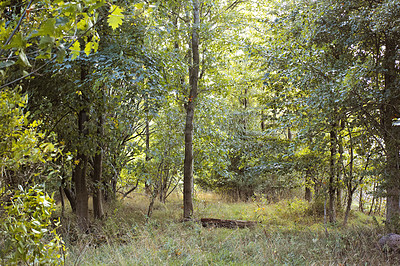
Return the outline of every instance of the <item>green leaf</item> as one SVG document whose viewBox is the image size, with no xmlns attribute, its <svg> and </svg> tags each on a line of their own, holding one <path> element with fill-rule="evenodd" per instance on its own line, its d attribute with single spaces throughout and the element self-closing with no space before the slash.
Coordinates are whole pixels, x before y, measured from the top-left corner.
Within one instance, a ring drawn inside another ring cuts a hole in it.
<svg viewBox="0 0 400 266">
<path fill-rule="evenodd" d="M 56 60 L 58 63 L 62 63 L 65 57 L 65 49 L 61 48 L 59 48 L 61 49 L 57 51 L 57 55 Z"/>
<path fill-rule="evenodd" d="M 19 53 L 19 57 L 24 66 L 32 67 L 31 66 L 31 65 L 24 51 L 22 50 L 20 50 Z"/>
<path fill-rule="evenodd" d="M 124 16 L 122 13 L 123 11 L 124 10 L 119 7 L 114 5 L 112 5 L 112 9 L 111 7 L 112 13 L 108 16 L 108 20 L 107 20 L 110 27 L 114 30 L 119 27 L 122 23 Z"/>
<path fill-rule="evenodd" d="M 79 55 L 81 50 L 80 49 L 80 45 L 78 41 L 74 41 L 76 42 L 72 45 L 74 46 L 72 46 L 68 49 L 71 50 L 72 58 L 71 58 L 72 60 L 76 59 Z"/>
<path fill-rule="evenodd" d="M 15 61 L 9 60 L 8 61 L 2 62 L 0 62 L 0 69 L 9 67 L 15 64 Z"/>
<path fill-rule="evenodd" d="M 15 34 L 10 43 L 6 46 L 5 47 L 6 49 L 13 48 L 23 48 L 25 47 L 22 34 L 23 33 L 19 32 Z"/>
<path fill-rule="evenodd" d="M 51 47 L 52 44 L 54 43 L 55 39 L 54 37 L 51 37 L 47 35 L 42 37 L 41 38 L 39 43 L 39 47 L 42 49 L 45 49 Z"/>
<path fill-rule="evenodd" d="M 36 59 L 50 59 L 51 57 L 52 56 L 48 53 L 44 53 L 46 54 L 41 54 L 36 57 Z"/>
<path fill-rule="evenodd" d="M 55 28 L 56 20 L 55 18 L 51 18 L 49 19 L 48 19 L 44 22 L 42 24 L 40 28 L 36 34 L 33 34 L 33 36 L 47 36 L 45 35 L 54 36 L 55 34 Z"/>
</svg>

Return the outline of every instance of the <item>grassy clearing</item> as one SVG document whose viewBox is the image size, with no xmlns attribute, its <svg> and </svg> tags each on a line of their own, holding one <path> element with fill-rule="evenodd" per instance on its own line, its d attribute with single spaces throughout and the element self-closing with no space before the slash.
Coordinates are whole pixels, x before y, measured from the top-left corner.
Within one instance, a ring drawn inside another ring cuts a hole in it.
<svg viewBox="0 0 400 266">
<path fill-rule="evenodd" d="M 109 217 L 102 224 L 94 225 L 92 234 L 79 234 L 63 229 L 69 249 L 66 265 L 346 265 L 362 264 L 373 265 L 387 265 L 400 264 L 399 254 L 385 254 L 380 251 L 376 244 L 380 234 L 384 234 L 383 227 L 370 217 L 356 212 L 351 216 L 351 224 L 346 228 L 330 226 L 326 235 L 322 217 L 311 217 L 308 204 L 300 200 L 295 199 L 267 205 L 261 201 L 246 203 L 227 203 L 213 194 L 198 195 L 195 212 L 198 218 L 205 217 L 232 219 L 258 220 L 262 222 L 256 229 L 243 229 L 203 228 L 197 223 L 180 223 L 182 213 L 180 197 L 175 197 L 166 204 L 156 203 L 152 219 L 146 223 L 144 214 L 147 210 L 148 199 L 138 195 L 108 210 Z"/>
</svg>

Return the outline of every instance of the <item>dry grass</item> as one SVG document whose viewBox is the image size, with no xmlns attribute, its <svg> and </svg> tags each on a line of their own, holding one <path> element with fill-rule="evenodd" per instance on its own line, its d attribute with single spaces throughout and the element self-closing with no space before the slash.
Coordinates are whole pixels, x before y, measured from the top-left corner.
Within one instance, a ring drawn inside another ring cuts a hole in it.
<svg viewBox="0 0 400 266">
<path fill-rule="evenodd" d="M 108 208 L 108 219 L 99 224 L 93 226 L 94 233 L 78 237 L 69 243 L 69 254 L 66 265 L 357 265 L 361 264 L 372 265 L 391 265 L 400 264 L 399 254 L 383 254 L 375 244 L 383 232 L 383 226 L 376 224 L 371 217 L 357 213 L 352 215 L 351 225 L 346 228 L 330 226 L 326 235 L 321 218 L 310 217 L 306 210 L 306 203 L 296 200 L 267 205 L 262 202 L 251 202 L 227 203 L 211 192 L 197 195 L 195 206 L 196 218 L 208 217 L 251 220 L 258 219 L 263 222 L 255 229 L 240 229 L 202 228 L 198 223 L 181 223 L 182 208 L 180 196 L 176 195 L 166 204 L 156 202 L 153 216 L 146 224 L 144 214 L 147 210 L 149 200 L 142 195 L 136 193 L 132 198 Z"/>
</svg>

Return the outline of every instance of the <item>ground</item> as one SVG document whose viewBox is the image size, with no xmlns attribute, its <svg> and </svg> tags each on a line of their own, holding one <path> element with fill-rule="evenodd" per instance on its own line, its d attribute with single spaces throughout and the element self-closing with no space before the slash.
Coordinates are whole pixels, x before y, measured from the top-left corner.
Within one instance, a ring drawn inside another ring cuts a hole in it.
<svg viewBox="0 0 400 266">
<path fill-rule="evenodd" d="M 107 219 L 92 226 L 90 234 L 77 233 L 73 226 L 73 218 L 70 214 L 64 219 L 62 231 L 68 250 L 66 265 L 351 265 L 355 264 L 378 265 L 392 265 L 400 263 L 399 254 L 384 254 L 377 245 L 380 235 L 386 233 L 379 217 L 373 217 L 357 212 L 353 212 L 348 226 L 343 228 L 340 224 L 325 226 L 322 217 L 318 215 L 308 203 L 297 198 L 270 203 L 261 198 L 253 201 L 232 203 L 219 197 L 213 193 L 201 193 L 195 198 L 195 218 L 209 217 L 227 219 L 256 220 L 261 223 L 254 229 L 244 229 L 204 228 L 197 222 L 181 222 L 182 210 L 180 197 L 174 195 L 166 204 L 156 203 L 152 217 L 147 222 L 145 215 L 149 200 L 143 195 L 138 193 L 122 202 L 118 202 L 108 209 Z"/>
</svg>

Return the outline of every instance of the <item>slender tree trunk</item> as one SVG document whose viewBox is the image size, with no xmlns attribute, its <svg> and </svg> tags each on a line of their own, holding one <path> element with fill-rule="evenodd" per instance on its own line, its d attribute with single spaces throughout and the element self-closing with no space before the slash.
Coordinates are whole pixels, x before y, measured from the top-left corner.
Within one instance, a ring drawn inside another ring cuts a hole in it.
<svg viewBox="0 0 400 266">
<path fill-rule="evenodd" d="M 305 200 L 308 200 L 306 201 L 311 202 L 312 198 L 311 184 L 311 169 L 307 169 L 306 171 L 305 190 Z"/>
<path fill-rule="evenodd" d="M 193 103 L 189 102 L 186 108 L 187 114 L 186 118 L 185 135 L 185 147 L 184 170 L 184 218 L 190 219 L 193 214 L 193 203 L 192 199 L 193 193 L 193 152 L 192 148 L 193 134 L 193 126 L 194 108 Z"/>
<path fill-rule="evenodd" d="M 399 159 L 399 127 L 393 126 L 393 122 L 392 119 L 399 116 L 397 109 L 400 105 L 399 90 L 397 83 L 398 79 L 397 76 L 397 72 L 395 64 L 397 46 L 395 41 L 389 36 L 385 39 L 385 49 L 384 62 L 385 72 L 384 76 L 385 86 L 385 95 L 388 95 L 388 99 L 382 108 L 382 121 L 384 132 L 383 136 L 385 144 L 386 154 L 386 172 L 387 198 L 386 219 L 390 224 L 391 218 L 400 214 L 400 208 L 399 204 L 400 196 L 400 182 Z"/>
<path fill-rule="evenodd" d="M 150 123 L 148 114 L 148 110 L 146 110 L 147 114 L 146 115 L 146 126 L 145 124 L 146 143 L 145 158 L 146 162 L 150 161 L 151 157 L 150 156 Z M 151 193 L 151 189 L 149 184 L 146 179 L 144 185 L 146 194 L 150 195 Z M 146 104 L 147 106 L 147 101 Z"/>
<path fill-rule="evenodd" d="M 64 193 L 70 204 L 71 208 L 74 213 L 76 213 L 76 200 L 75 193 L 72 191 L 70 186 L 68 187 L 66 187 L 65 182 L 65 178 L 63 178 L 61 182 L 61 186 Z M 72 175 L 72 180 L 74 180 L 74 175 Z"/>
<path fill-rule="evenodd" d="M 351 208 L 353 197 L 354 190 L 350 187 L 348 187 L 347 203 L 346 208 L 344 220 L 343 225 L 346 226 L 348 221 L 349 214 L 351 210 Z"/>
<path fill-rule="evenodd" d="M 335 158 L 336 154 L 336 124 L 332 124 L 332 129 L 330 133 L 330 152 L 331 150 L 330 159 L 330 169 L 328 193 L 329 195 L 329 204 L 328 208 L 329 220 L 330 223 L 335 223 L 336 221 L 335 204 L 335 184 L 334 184 L 336 176 L 335 172 L 336 168 Z"/>
<path fill-rule="evenodd" d="M 148 221 L 151 217 L 153 211 L 155 199 L 157 196 L 156 189 L 154 189 L 152 193 L 150 203 L 148 209 L 146 220 Z"/>
<path fill-rule="evenodd" d="M 59 188 L 59 189 L 61 204 L 62 209 L 61 210 L 61 216 L 63 219 L 65 212 L 65 207 L 64 194 L 62 184 Z"/>
<path fill-rule="evenodd" d="M 244 91 L 244 94 L 242 102 L 244 111 L 243 118 L 243 131 L 244 135 L 246 135 L 247 129 L 247 118 L 246 120 L 247 115 L 246 113 L 248 106 L 248 88 L 246 87 Z"/>
<path fill-rule="evenodd" d="M 353 199 L 353 195 L 356 190 L 358 185 L 356 184 L 355 183 L 353 187 L 353 183 L 354 175 L 353 177 L 354 158 L 354 154 L 353 141 L 351 129 L 349 126 L 348 131 L 350 146 L 350 155 L 349 170 L 347 175 L 345 174 L 347 189 L 347 203 L 344 220 L 343 225 L 346 226 L 347 224 L 349 214 L 351 210 L 352 201 Z M 342 173 L 346 173 L 344 168 Z"/>
<path fill-rule="evenodd" d="M 346 169 L 345 170 L 344 161 L 344 155 L 343 138 L 340 130 L 340 132 L 338 133 L 338 137 L 339 159 L 336 169 L 336 200 L 337 210 L 341 210 L 343 205 L 342 198 L 342 184 L 341 182 L 344 177 Z M 342 119 L 340 124 L 341 124 L 340 129 L 342 131 L 345 127 L 345 123 Z"/>
<path fill-rule="evenodd" d="M 73 175 L 76 193 L 76 213 L 78 217 L 78 222 L 83 230 L 88 226 L 88 193 L 86 177 L 87 173 L 87 167 L 88 159 L 86 155 L 80 150 L 78 151 L 77 160 L 78 164 L 75 167 Z M 85 110 L 81 110 L 78 115 L 79 131 L 81 136 L 86 136 L 86 129 L 84 129 L 85 125 L 84 124 L 87 120 L 87 115 Z"/>
<path fill-rule="evenodd" d="M 261 113 L 261 126 L 260 124 L 261 128 L 262 133 L 265 129 L 265 119 L 264 110 L 262 110 Z"/>
<path fill-rule="evenodd" d="M 288 127 L 287 130 L 287 137 L 290 142 L 292 139 L 292 133 L 290 127 Z"/>
<path fill-rule="evenodd" d="M 359 200 L 359 211 L 363 212 L 364 214 L 364 204 L 363 193 L 363 189 L 364 188 L 360 187 Z M 373 195 L 372 206 L 374 203 L 375 195 L 374 197 Z M 359 184 L 362 185 L 362 183 Z M 375 191 L 375 190 L 376 189 L 372 190 Z"/>
<path fill-rule="evenodd" d="M 198 89 L 199 65 L 200 62 L 199 57 L 199 31 L 200 25 L 199 2 L 198 0 L 193 0 L 193 19 L 192 42 L 192 57 L 193 61 L 190 70 L 190 75 L 189 79 L 191 88 L 187 104 L 185 105 L 186 109 L 185 139 L 185 147 L 184 170 L 184 191 L 183 195 L 184 207 L 184 219 L 191 219 L 193 215 L 193 140 L 193 125 L 195 105 L 195 101 L 197 97 Z"/>
<path fill-rule="evenodd" d="M 104 214 L 103 204 L 102 185 L 102 178 L 103 156 L 102 145 L 101 145 L 104 132 L 103 125 L 104 121 L 102 113 L 99 115 L 98 128 L 97 133 L 99 138 L 96 153 L 94 157 L 93 182 L 93 205 L 94 217 L 98 219 L 103 218 Z"/>
<path fill-rule="evenodd" d="M 374 182 L 373 191 L 373 196 L 371 205 L 369 210 L 368 215 L 371 215 L 374 208 L 374 204 L 375 205 L 377 199 L 376 198 L 376 182 Z"/>
</svg>

